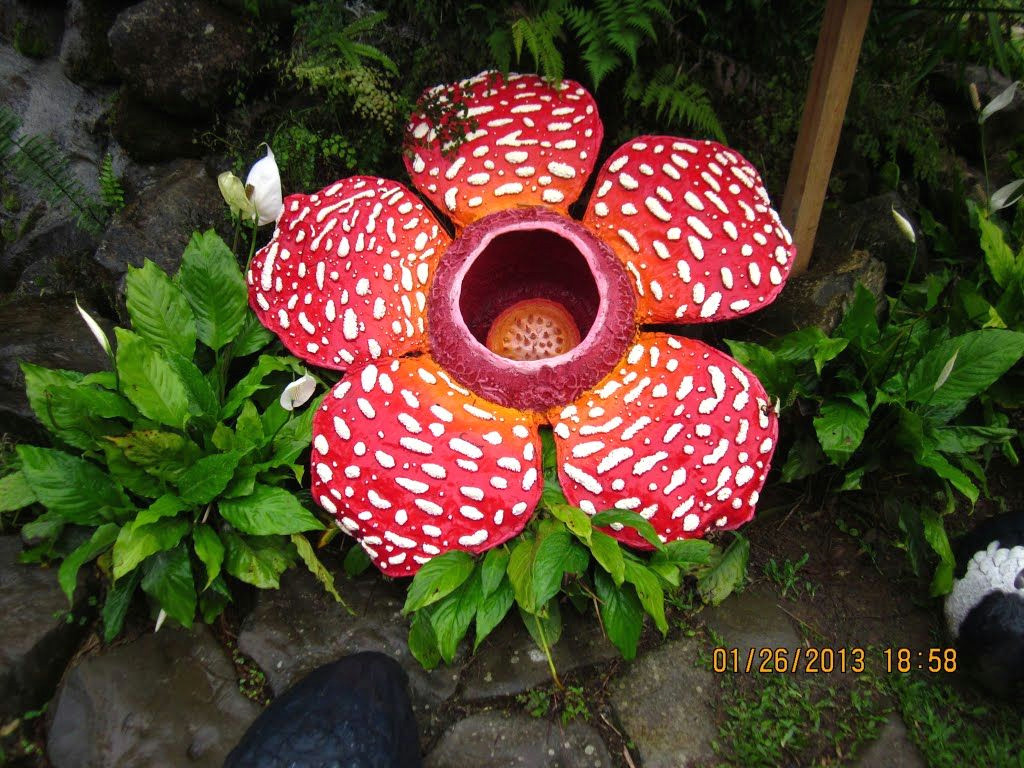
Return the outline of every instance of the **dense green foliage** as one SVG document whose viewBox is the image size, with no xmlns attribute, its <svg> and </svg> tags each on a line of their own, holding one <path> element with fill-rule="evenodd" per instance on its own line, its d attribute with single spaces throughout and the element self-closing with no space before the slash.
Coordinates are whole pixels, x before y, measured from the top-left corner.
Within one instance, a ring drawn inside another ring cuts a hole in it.
<svg viewBox="0 0 1024 768">
<path fill-rule="evenodd" d="M 232 597 L 232 579 L 261 588 L 277 588 L 280 574 L 300 559 L 338 600 L 332 580 L 302 533 L 324 529 L 298 490 L 305 471 L 299 460 L 309 446 L 313 405 L 298 414 L 284 408 L 278 398 L 282 384 L 304 372 L 295 358 L 261 352 L 272 339 L 247 306 L 247 289 L 232 252 L 213 231 L 193 235 L 173 280 L 149 261 L 127 273 L 126 298 L 132 329 L 117 328 L 113 370 L 89 375 L 22 364 L 30 405 L 55 442 L 53 448 L 19 444 L 13 472 L 0 479 L 0 511 L 12 511 L 38 502 L 47 511 L 21 529 L 24 537 L 35 544 L 25 559 L 63 559 L 57 576 L 71 602 L 81 566 L 96 559 L 109 582 L 103 614 L 105 640 L 119 634 L 130 603 L 140 585 L 158 609 L 188 627 L 198 614 L 208 623 L 217 617 Z M 234 381 L 229 369 L 233 360 L 243 361 L 246 373 Z"/>
</svg>

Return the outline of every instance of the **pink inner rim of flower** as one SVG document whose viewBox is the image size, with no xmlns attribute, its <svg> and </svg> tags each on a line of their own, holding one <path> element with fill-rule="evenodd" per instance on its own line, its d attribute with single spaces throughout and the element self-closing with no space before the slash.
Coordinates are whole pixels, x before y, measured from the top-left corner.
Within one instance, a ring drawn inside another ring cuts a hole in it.
<svg viewBox="0 0 1024 768">
<path fill-rule="evenodd" d="M 517 361 L 515 365 L 526 368 L 556 364 L 571 359 L 579 348 L 582 353 L 593 340 L 588 335 L 597 320 L 599 325 L 607 314 L 604 298 L 607 292 L 607 280 L 594 269 L 587 245 L 571 233 L 556 232 L 540 221 L 537 228 L 498 230 L 484 237 L 479 248 L 467 258 L 455 277 L 453 297 L 460 307 L 456 317 L 462 327 L 480 346 L 480 354 L 487 354 L 499 361 L 504 359 L 484 346 L 488 332 L 496 318 L 508 307 L 520 301 L 532 299 L 546 299 L 562 305 L 573 318 L 580 333 L 581 344 L 569 352 L 537 361 Z"/>
<path fill-rule="evenodd" d="M 475 393 L 500 404 L 527 410 L 542 410 L 567 403 L 601 379 L 618 361 L 635 332 L 636 301 L 628 274 L 608 246 L 583 226 L 558 212 L 533 207 L 512 209 L 492 214 L 465 228 L 440 261 L 428 300 L 428 327 L 433 358 Z M 581 343 L 560 355 L 532 360 L 517 360 L 501 356 L 485 346 L 488 330 L 503 310 L 519 302 L 541 299 L 563 305 L 580 330 Z"/>
</svg>

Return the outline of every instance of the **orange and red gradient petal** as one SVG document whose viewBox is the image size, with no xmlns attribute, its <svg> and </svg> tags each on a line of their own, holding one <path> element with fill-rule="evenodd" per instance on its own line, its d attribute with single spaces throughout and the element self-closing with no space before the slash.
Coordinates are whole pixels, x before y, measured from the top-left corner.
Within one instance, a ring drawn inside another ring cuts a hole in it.
<svg viewBox="0 0 1024 768">
<path fill-rule="evenodd" d="M 389 358 L 426 348 L 425 305 L 430 281 L 438 260 L 452 240 L 421 201 L 401 183 L 365 176 L 346 178 L 314 194 L 288 196 L 271 242 L 256 252 L 247 271 L 250 303 L 261 322 L 278 336 L 292 353 L 312 364 L 333 369 L 343 369 L 383 357 Z"/>
<path fill-rule="evenodd" d="M 460 227 L 497 211 L 525 206 L 543 206 L 565 213 L 581 193 L 594 166 L 604 131 L 592 95 L 576 82 L 565 80 L 558 87 L 537 76 L 486 72 L 459 83 L 432 88 L 423 94 L 406 130 L 405 162 L 414 186 Z"/>
<path fill-rule="evenodd" d="M 766 477 L 777 436 L 777 418 L 759 381 L 730 357 L 698 341 L 664 334 L 643 334 L 606 379 L 568 406 L 549 413 L 557 446 L 559 478 L 568 500 L 590 514 L 613 508 L 634 510 L 650 522 L 664 541 L 702 536 L 709 530 L 734 528 L 750 520 Z M 632 528 L 607 531 L 626 544 L 640 548 L 651 548 Z"/>
<path fill-rule="evenodd" d="M 757 170 L 737 152 L 712 141 L 693 141 L 663 136 L 641 136 L 616 150 L 601 170 L 583 222 L 613 247 L 633 278 L 638 297 L 638 321 L 655 323 L 666 322 L 697 323 L 727 320 L 768 306 L 782 289 L 796 255 L 792 240 L 772 206 Z"/>
<path fill-rule="evenodd" d="M 542 486 L 538 430 L 534 419 L 521 412 L 483 400 L 457 384 L 427 356 L 397 360 L 382 366 L 372 364 L 347 373 L 326 398 L 313 420 L 312 497 L 337 518 L 342 529 L 357 538 L 379 569 L 389 576 L 411 576 L 430 558 L 454 549 L 478 553 L 496 546 L 521 532 L 538 502 Z"/>
</svg>

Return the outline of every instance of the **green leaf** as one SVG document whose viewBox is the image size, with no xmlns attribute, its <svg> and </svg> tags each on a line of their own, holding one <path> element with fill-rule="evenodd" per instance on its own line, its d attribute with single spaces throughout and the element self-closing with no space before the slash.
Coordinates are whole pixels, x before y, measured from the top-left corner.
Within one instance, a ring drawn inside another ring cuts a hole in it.
<svg viewBox="0 0 1024 768">
<path fill-rule="evenodd" d="M 921 359 L 911 372 L 908 382 L 908 400 L 934 407 L 953 406 L 960 411 L 972 399 L 993 384 L 1024 355 L 1024 333 L 995 329 L 984 329 L 955 337 L 937 346 Z M 955 363 L 946 370 L 952 358 Z"/>
<path fill-rule="evenodd" d="M 491 595 L 505 580 L 505 576 L 510 556 L 508 549 L 502 546 L 488 550 L 482 561 L 481 568 L 481 581 L 482 593 L 484 597 Z"/>
<path fill-rule="evenodd" d="M 435 668 L 440 661 L 440 654 L 438 650 L 438 645 L 430 619 L 429 612 L 424 610 L 419 610 L 414 613 L 410 626 L 408 645 L 411 653 L 424 668 L 429 670 Z"/>
<path fill-rule="evenodd" d="M 475 567 L 475 560 L 468 552 L 453 550 L 431 559 L 416 573 L 409 587 L 403 613 L 410 613 L 430 605 L 449 595 L 468 579 Z"/>
<path fill-rule="evenodd" d="M 333 575 L 321 562 L 317 557 L 309 541 L 302 534 L 292 534 L 290 538 L 300 558 L 310 572 L 321 584 L 326 592 L 332 596 L 336 602 L 348 607 L 336 589 Z"/>
<path fill-rule="evenodd" d="M 594 557 L 604 570 L 610 574 L 616 587 L 621 586 L 625 577 L 625 563 L 621 548 L 616 539 L 600 531 L 594 531 L 591 538 L 590 547 Z"/>
<path fill-rule="evenodd" d="M 124 621 L 138 585 L 142 577 L 141 571 L 135 570 L 126 578 L 109 585 L 105 602 L 102 610 L 103 632 L 104 643 L 110 643 L 119 635 L 123 627 Z"/>
<path fill-rule="evenodd" d="M 312 442 L 312 422 L 315 414 L 320 408 L 324 395 L 311 402 L 304 410 L 287 421 L 277 433 L 272 442 L 273 453 L 268 462 L 269 466 L 278 466 L 294 462 L 303 452 L 308 451 Z"/>
<path fill-rule="evenodd" d="M 183 293 L 172 282 L 165 273 L 147 258 L 142 268 L 129 267 L 125 282 L 126 303 L 134 331 L 155 345 L 171 350 L 190 360 L 195 352 L 196 328 L 194 316 Z"/>
<path fill-rule="evenodd" d="M 643 612 L 641 604 L 633 587 L 628 585 L 617 587 L 603 571 L 595 571 L 595 588 L 600 604 L 600 612 L 603 624 L 608 637 L 627 661 L 635 658 L 643 623 Z"/>
<path fill-rule="evenodd" d="M 921 518 L 925 539 L 940 559 L 940 563 L 934 575 L 930 590 L 932 596 L 939 596 L 947 594 L 952 588 L 955 560 L 944 526 L 942 518 L 938 513 L 932 510 L 921 510 Z"/>
<path fill-rule="evenodd" d="M 771 349 L 757 344 L 726 339 L 725 341 L 735 359 L 759 379 L 768 393 L 784 402 L 788 401 L 796 384 L 796 371 L 793 364 L 777 357 Z"/>
<path fill-rule="evenodd" d="M 106 440 L 102 445 L 107 469 L 114 481 L 135 495 L 147 498 L 155 498 L 165 493 L 167 489 L 163 482 L 132 462 L 128 460 L 121 448 Z"/>
<path fill-rule="evenodd" d="M 735 538 L 711 569 L 706 572 L 698 581 L 698 590 L 703 601 L 712 605 L 718 605 L 738 587 L 742 586 L 746 578 L 747 563 L 749 556 L 749 540 L 738 534 L 734 534 Z"/>
<path fill-rule="evenodd" d="M 204 623 L 211 624 L 220 616 L 224 609 L 232 600 L 230 590 L 222 574 L 199 594 L 199 606 Z"/>
<path fill-rule="evenodd" d="M 531 583 L 532 595 L 529 605 L 540 606 L 544 605 L 560 591 L 563 577 L 566 569 L 566 562 L 569 557 L 573 541 L 571 536 L 566 529 L 552 533 L 541 540 L 537 546 L 533 562 Z"/>
<path fill-rule="evenodd" d="M 438 602 L 430 613 L 430 617 L 440 655 L 449 664 L 453 661 L 459 642 L 464 638 L 475 615 L 481 599 L 481 592 L 479 572 L 475 572 L 457 589 Z"/>
<path fill-rule="evenodd" d="M 1016 276 L 1016 261 L 1013 251 L 1007 242 L 999 225 L 973 203 L 969 203 L 972 222 L 979 231 L 979 243 L 985 256 L 986 263 L 993 278 L 1000 288 L 1007 288 Z"/>
<path fill-rule="evenodd" d="M 503 578 L 496 588 L 482 598 L 476 614 L 476 620 L 474 644 L 474 653 L 482 642 L 501 622 L 509 611 L 514 601 L 515 594 L 511 584 L 508 579 Z"/>
<path fill-rule="evenodd" d="M 563 503 L 545 503 L 546 508 L 552 516 L 564 523 L 571 533 L 586 544 L 590 544 L 593 528 L 591 518 L 582 510 L 574 506 Z"/>
<path fill-rule="evenodd" d="M 253 311 L 247 311 L 242 326 L 234 340 L 232 348 L 232 353 L 235 358 L 244 357 L 254 353 L 273 341 L 274 335 L 266 328 L 261 323 Z"/>
<path fill-rule="evenodd" d="M 191 525 L 186 519 L 163 519 L 152 523 L 143 525 L 126 525 L 121 530 L 114 545 L 113 554 L 113 570 L 115 581 L 133 570 L 150 555 L 176 547 Z"/>
<path fill-rule="evenodd" d="M 241 536 L 229 530 L 221 533 L 226 549 L 224 569 L 230 574 L 242 581 L 264 589 L 278 589 L 280 575 L 294 562 L 294 555 L 290 542 L 277 536 Z"/>
<path fill-rule="evenodd" d="M 954 466 L 942 455 L 933 451 L 926 451 L 917 456 L 917 461 L 921 466 L 931 469 L 940 477 L 948 481 L 961 493 L 969 499 L 972 503 L 976 503 L 979 497 L 979 489 L 964 472 Z"/>
<path fill-rule="evenodd" d="M 39 420 L 49 432 L 67 444 L 85 450 L 93 449 L 100 437 L 124 431 L 124 425 L 114 419 L 135 420 L 139 414 L 131 404 L 118 393 L 88 383 L 82 379 L 80 374 L 51 370 L 21 362 L 21 368 L 25 377 L 26 391 L 31 407 Z"/>
<path fill-rule="evenodd" d="M 533 565 L 537 543 L 535 539 L 526 537 L 521 537 L 512 549 L 507 569 L 507 575 L 513 587 L 516 600 L 521 607 L 530 613 L 538 608 L 534 601 L 533 578 Z"/>
<path fill-rule="evenodd" d="M 57 513 L 48 511 L 42 514 L 32 521 L 25 524 L 21 529 L 21 537 L 28 543 L 34 543 L 41 540 L 49 542 L 55 541 L 68 523 Z"/>
<path fill-rule="evenodd" d="M 113 523 L 107 523 L 96 528 L 89 540 L 85 541 L 69 554 L 61 564 L 58 573 L 58 582 L 71 605 L 73 598 L 77 582 L 78 573 L 82 565 L 94 559 L 107 550 L 117 538 L 119 527 Z"/>
<path fill-rule="evenodd" d="M 935 449 L 943 453 L 960 454 L 972 454 L 987 445 L 1004 444 L 1014 438 L 1018 434 L 1016 430 L 1010 428 L 973 426 L 943 426 L 933 430 L 934 444 Z"/>
<path fill-rule="evenodd" d="M 175 370 L 158 350 L 142 338 L 122 328 L 116 328 L 117 345 L 116 362 L 122 389 L 125 395 L 144 416 L 165 425 L 180 429 L 184 427 L 190 415 L 188 395 L 184 384 Z"/>
<path fill-rule="evenodd" d="M 207 504 L 223 492 L 232 478 L 236 468 L 244 453 L 240 452 L 229 452 L 201 457 L 181 477 L 179 484 L 181 496 L 184 500 L 193 504 Z"/>
<path fill-rule="evenodd" d="M 292 493 L 282 488 L 256 484 L 253 493 L 247 496 L 221 500 L 218 505 L 219 514 L 240 532 L 262 536 L 274 534 L 287 535 L 312 530 L 323 530 L 324 526 L 301 504 Z"/>
<path fill-rule="evenodd" d="M 68 522 L 83 525 L 98 525 L 113 518 L 117 511 L 130 508 L 130 502 L 119 486 L 96 466 L 80 458 L 55 450 L 26 445 L 18 445 L 17 451 L 22 463 L 22 473 L 39 502 L 50 510 L 59 514 Z"/>
<path fill-rule="evenodd" d="M 349 549 L 343 562 L 343 568 L 348 576 L 353 578 L 365 572 L 372 564 L 370 557 L 361 546 L 355 545 Z"/>
<path fill-rule="evenodd" d="M 219 400 L 210 383 L 207 379 L 191 360 L 172 352 L 166 352 L 163 357 L 184 385 L 189 401 L 189 411 L 192 417 L 198 419 L 205 426 L 212 425 L 215 421 L 220 408 Z"/>
<path fill-rule="evenodd" d="M 856 286 L 854 299 L 840 324 L 836 330 L 836 335 L 847 339 L 860 349 L 871 349 L 879 342 L 880 334 L 877 318 L 878 301 L 874 294 L 862 284 L 858 282 Z"/>
<path fill-rule="evenodd" d="M 196 524 L 192 530 L 193 546 L 196 554 L 207 570 L 207 580 L 203 588 L 207 590 L 220 573 L 225 554 L 225 546 L 216 532 L 211 526 L 204 524 Z"/>
<path fill-rule="evenodd" d="M 521 619 L 528 632 L 538 647 L 549 651 L 561 638 L 563 626 L 560 609 L 557 599 L 551 599 L 539 612 L 533 613 L 525 611 L 522 606 L 518 606 Z"/>
<path fill-rule="evenodd" d="M 664 593 L 657 575 L 646 567 L 631 560 L 627 560 L 625 565 L 626 581 L 634 585 L 641 604 L 644 609 L 652 618 L 656 626 L 663 636 L 667 634 L 668 628 L 664 608 Z"/>
<path fill-rule="evenodd" d="M 23 472 L 17 471 L 0 478 L 0 512 L 7 512 L 21 509 L 37 501 L 36 497 Z"/>
<path fill-rule="evenodd" d="M 262 420 L 253 401 L 247 399 L 244 403 L 236 421 L 235 432 L 236 444 L 240 446 L 260 448 L 265 444 L 266 440 Z"/>
<path fill-rule="evenodd" d="M 834 464 L 841 467 L 847 462 L 861 444 L 870 419 L 870 413 L 863 391 L 826 400 L 821 406 L 820 414 L 812 421 L 821 447 Z"/>
<path fill-rule="evenodd" d="M 175 549 L 157 554 L 147 561 L 141 583 L 142 589 L 170 616 L 189 629 L 193 623 L 197 604 L 195 588 L 188 551 L 184 544 L 179 544 Z"/>
<path fill-rule="evenodd" d="M 660 539 L 651 523 L 637 513 L 629 510 L 611 509 L 599 513 L 592 518 L 592 524 L 596 527 L 609 526 L 613 523 L 619 523 L 635 530 L 649 543 L 657 550 L 663 550 L 665 545 Z"/>
<path fill-rule="evenodd" d="M 261 355 L 256 364 L 249 371 L 229 392 L 220 413 L 220 419 L 228 419 L 236 413 L 247 399 L 257 392 L 266 388 L 262 382 L 270 373 L 292 369 L 292 360 L 279 356 Z"/>
<path fill-rule="evenodd" d="M 121 436 L 111 436 L 106 439 L 121 450 L 127 460 L 143 469 L 154 477 L 177 484 L 184 473 L 199 458 L 201 451 L 197 445 L 189 439 L 177 433 L 155 430 L 138 430 Z"/>
<path fill-rule="evenodd" d="M 199 340 L 216 351 L 234 339 L 242 328 L 248 310 L 246 285 L 231 250 L 212 229 L 202 233 L 194 233 L 183 254 L 177 282 L 194 313 Z"/>
</svg>

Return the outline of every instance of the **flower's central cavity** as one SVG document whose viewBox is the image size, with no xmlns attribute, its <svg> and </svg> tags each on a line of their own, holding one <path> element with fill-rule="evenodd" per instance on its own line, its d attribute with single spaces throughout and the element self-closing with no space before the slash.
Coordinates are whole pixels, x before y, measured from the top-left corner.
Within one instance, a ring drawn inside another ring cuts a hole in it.
<svg viewBox="0 0 1024 768">
<path fill-rule="evenodd" d="M 570 352 L 591 329 L 598 310 L 600 297 L 591 267 L 576 242 L 549 228 L 524 228 L 498 233 L 481 248 L 466 271 L 461 283 L 459 308 L 463 321 L 475 339 L 497 354 L 515 360 L 536 360 Z"/>
<path fill-rule="evenodd" d="M 466 228 L 441 259 L 430 294 L 428 316 L 431 350 L 435 358 L 474 392 L 501 404 L 532 410 L 542 410 L 569 402 L 608 373 L 622 355 L 634 332 L 635 297 L 624 269 L 608 247 L 583 226 L 555 212 L 537 207 L 493 213 Z"/>
</svg>

